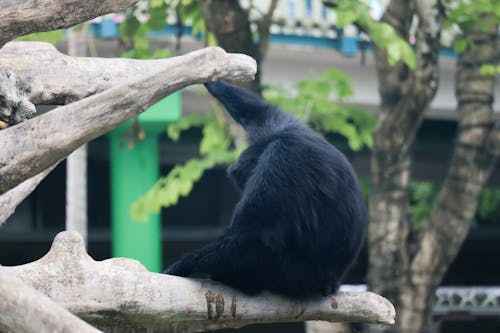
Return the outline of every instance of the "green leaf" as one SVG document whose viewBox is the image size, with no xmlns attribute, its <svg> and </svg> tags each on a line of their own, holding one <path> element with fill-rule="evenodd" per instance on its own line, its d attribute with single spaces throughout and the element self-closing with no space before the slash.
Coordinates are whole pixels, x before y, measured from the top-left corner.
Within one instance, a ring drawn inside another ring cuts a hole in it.
<svg viewBox="0 0 500 333">
<path fill-rule="evenodd" d="M 453 48 L 455 52 L 460 53 L 466 50 L 469 44 L 469 43 L 468 39 L 464 38 L 455 40 L 453 47 Z"/>
<path fill-rule="evenodd" d="M 358 20 L 359 18 L 359 14 L 353 11 L 344 11 L 337 16 L 337 21 L 336 23 L 341 27 L 345 26 L 354 22 Z"/>
<path fill-rule="evenodd" d="M 500 66 L 491 64 L 485 64 L 480 67 L 480 74 L 482 75 L 486 75 L 493 76 L 499 74 L 500 74 Z"/>
<path fill-rule="evenodd" d="M 158 49 L 153 52 L 151 56 L 152 59 L 159 59 L 168 58 L 172 56 L 173 56 L 173 52 L 170 49 L 166 48 L 161 48 L 163 49 Z"/>
<path fill-rule="evenodd" d="M 200 153 L 203 155 L 207 155 L 212 152 L 219 151 L 223 151 L 227 149 L 231 143 L 231 138 L 229 133 L 224 123 L 220 122 L 214 117 L 212 119 L 204 124 L 203 131 L 203 137 L 200 143 Z"/>
<path fill-rule="evenodd" d="M 53 30 L 55 31 L 44 32 L 40 32 L 34 33 L 17 38 L 16 41 L 36 41 L 45 42 L 49 43 L 54 44 L 64 39 L 64 34 L 63 30 Z"/>
<path fill-rule="evenodd" d="M 217 151 L 201 158 L 194 158 L 182 165 L 177 165 L 167 176 L 160 179 L 145 195 L 141 197 L 131 205 L 131 218 L 138 221 L 143 221 L 147 220 L 148 215 L 152 213 L 159 213 L 160 209 L 172 206 L 178 203 L 180 198 L 189 195 L 195 183 L 199 180 L 206 170 L 213 168 L 217 164 L 227 164 L 235 161 L 240 151 Z"/>
<path fill-rule="evenodd" d="M 151 6 L 150 9 L 150 18 L 147 23 L 147 25 L 150 29 L 155 30 L 159 30 L 163 28 L 165 26 L 167 14 L 165 5 L 161 5 L 156 7 Z"/>
<path fill-rule="evenodd" d="M 414 70 L 416 67 L 416 58 L 415 53 L 412 48 L 408 43 L 404 42 L 402 43 L 401 44 L 401 56 L 402 60 L 410 69 Z"/>
<path fill-rule="evenodd" d="M 216 46 L 218 44 L 217 40 L 215 36 L 211 31 L 210 33 L 209 31 L 208 36 L 207 42 L 208 46 Z"/>
<path fill-rule="evenodd" d="M 310 123 L 313 128 L 324 133 L 336 133 L 345 137 L 349 146 L 352 150 L 359 150 L 366 146 L 371 147 L 373 143 L 372 135 L 376 122 L 375 116 L 351 106 L 341 105 L 344 98 L 353 94 L 349 77 L 339 70 L 331 69 L 312 79 L 304 80 L 298 83 L 293 89 L 289 90 L 274 86 L 265 86 L 264 97 L 273 104 L 277 105 L 290 112 L 300 119 Z M 336 100 L 332 99 L 332 91 L 336 96 Z"/>
<path fill-rule="evenodd" d="M 141 24 L 135 16 L 128 16 L 125 21 L 122 22 L 119 27 L 120 36 L 133 37 L 138 30 L 141 25 Z"/>
<path fill-rule="evenodd" d="M 192 114 L 194 115 L 184 116 L 178 121 L 169 125 L 167 128 L 167 135 L 170 139 L 174 141 L 178 141 L 180 137 L 181 132 L 193 127 L 202 127 L 209 119 L 210 115 L 204 115 Z"/>
<path fill-rule="evenodd" d="M 150 7 L 152 8 L 156 8 L 161 7 L 165 4 L 165 0 L 150 0 Z"/>
</svg>

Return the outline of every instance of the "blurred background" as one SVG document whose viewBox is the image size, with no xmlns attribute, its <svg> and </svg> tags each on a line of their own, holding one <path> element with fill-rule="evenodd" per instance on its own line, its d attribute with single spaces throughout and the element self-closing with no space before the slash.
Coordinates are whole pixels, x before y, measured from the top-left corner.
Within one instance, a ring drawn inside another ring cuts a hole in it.
<svg viewBox="0 0 500 333">
<path fill-rule="evenodd" d="M 422 243 L 440 217 L 457 224 L 442 224 L 446 236 L 438 241 L 445 250 L 431 254 L 440 260 L 439 269 L 422 267 L 438 274 L 426 290 L 431 296 L 414 303 L 424 324 L 414 331 L 451 332 L 500 332 L 500 174 L 485 144 L 470 156 L 457 153 L 468 139 L 462 131 L 475 124 L 487 129 L 494 126 L 500 105 L 491 102 L 499 91 L 498 86 L 475 93 L 491 96 L 484 107 L 475 102 L 478 109 L 488 108 L 488 117 L 473 121 L 457 86 L 462 62 L 477 68 L 486 79 L 494 81 L 498 53 L 490 60 L 480 59 L 474 64 L 473 53 L 486 44 L 484 37 L 468 36 L 473 19 L 464 24 L 466 14 L 493 20 L 492 25 L 480 30 L 493 44 L 497 53 L 498 28 L 495 11 L 498 1 L 478 1 L 484 6 L 478 9 L 466 1 L 445 1 L 448 14 L 440 22 L 456 20 L 443 26 L 434 49 L 435 64 L 428 86 L 434 89 L 421 104 L 421 97 L 407 98 L 418 90 L 417 84 L 405 89 L 406 80 L 421 69 L 426 55 L 420 52 L 418 10 L 411 5 L 406 36 L 401 36 L 401 29 L 380 32 L 365 22 L 393 22 L 386 9 L 398 2 L 386 0 L 352 1 L 288 0 L 268 1 L 143 1 L 126 12 L 101 17 L 70 30 L 36 34 L 22 39 L 50 41 L 62 52 L 77 56 L 159 58 L 178 55 L 209 45 L 220 45 L 229 51 L 252 55 L 259 63 L 257 81 L 245 85 L 310 124 L 343 152 L 353 164 L 361 180 L 368 204 L 380 203 L 385 179 L 405 194 L 398 222 L 403 230 L 405 255 L 411 263 L 423 248 Z M 198 248 L 220 236 L 229 222 L 239 194 L 225 175 L 227 166 L 246 145 L 242 131 L 229 121 L 220 108 L 207 94 L 202 86 L 192 86 L 166 98 L 135 120 L 91 142 L 67 163 L 61 163 L 17 209 L 0 231 L 0 265 L 18 265 L 36 260 L 47 252 L 55 235 L 66 228 L 75 228 L 87 237 L 88 253 L 97 260 L 118 256 L 137 258 L 152 271 L 160 271 L 184 254 Z M 344 289 L 363 289 L 367 286 L 394 301 L 398 310 L 408 306 L 400 288 L 383 286 L 384 282 L 399 286 L 395 281 L 419 291 L 412 278 L 401 277 L 417 272 L 411 265 L 405 266 L 368 243 L 346 279 Z M 297 324 L 253 325 L 239 331 L 248 332 L 360 332 L 360 325 Z M 415 110 L 422 114 L 412 120 L 396 120 L 385 133 L 379 115 L 410 114 Z M 394 146 L 384 146 L 382 138 L 397 139 L 401 129 L 410 134 L 401 150 L 392 156 Z M 394 75 L 398 77 L 404 96 L 389 96 L 388 88 Z M 456 164 L 457 154 L 478 163 L 469 173 Z M 369 250 L 392 265 L 389 274 L 369 255 Z M 470 182 L 449 184 L 453 170 Z M 371 223 L 394 217 L 381 215 L 370 209 Z M 401 39 L 416 53 L 407 55 L 404 47 L 396 48 Z M 412 176 L 407 183 L 400 183 L 401 173 Z M 465 228 L 462 239 L 454 234 L 455 229 Z M 476 170 L 486 163 L 487 177 Z M 56 106 L 40 106 L 38 112 L 44 112 Z M 411 331 L 401 322 L 399 331 Z M 370 230 L 370 242 L 377 235 Z M 390 162 L 397 155 L 398 163 Z"/>
</svg>

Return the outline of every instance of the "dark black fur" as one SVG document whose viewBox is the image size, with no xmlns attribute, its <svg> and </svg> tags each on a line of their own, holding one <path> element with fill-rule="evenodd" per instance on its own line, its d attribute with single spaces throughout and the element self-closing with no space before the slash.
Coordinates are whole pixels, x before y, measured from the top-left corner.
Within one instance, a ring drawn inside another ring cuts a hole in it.
<svg viewBox="0 0 500 333">
<path fill-rule="evenodd" d="M 296 298 L 303 298 L 330 294 L 337 290 L 345 273 L 357 255 L 363 240 L 366 223 L 366 211 L 357 178 L 351 166 L 342 153 L 292 116 L 267 103 L 258 96 L 244 89 L 220 81 L 205 84 L 210 93 L 222 103 L 233 118 L 245 128 L 251 145 L 227 171 L 242 192 L 242 196 L 235 208 L 231 223 L 225 235 L 216 241 L 176 262 L 166 270 L 167 274 L 186 276 L 196 273 L 204 273 L 217 280 L 250 294 L 265 290 Z"/>
</svg>

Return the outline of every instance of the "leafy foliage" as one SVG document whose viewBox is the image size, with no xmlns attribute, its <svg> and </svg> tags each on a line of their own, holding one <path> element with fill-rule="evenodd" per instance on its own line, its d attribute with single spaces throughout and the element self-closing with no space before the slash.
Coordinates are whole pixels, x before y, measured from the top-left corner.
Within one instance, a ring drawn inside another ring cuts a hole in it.
<svg viewBox="0 0 500 333">
<path fill-rule="evenodd" d="M 312 79 L 302 81 L 297 84 L 293 93 L 288 93 L 281 87 L 268 87 L 265 93 L 266 99 L 273 104 L 278 105 L 291 112 L 299 119 L 310 124 L 314 130 L 324 133 L 336 133 L 345 137 L 350 148 L 355 151 L 360 150 L 365 146 L 372 147 L 373 143 L 372 135 L 376 122 L 375 116 L 353 106 L 344 104 L 345 98 L 353 95 L 349 78 L 339 70 L 331 69 Z"/>
<path fill-rule="evenodd" d="M 483 32 L 488 32 L 493 31 L 500 22 L 500 0 L 477 0 L 473 1 L 467 0 L 444 0 L 450 8 L 445 22 L 443 26 L 446 30 L 448 28 L 457 27 L 462 32 L 469 29 L 477 29 Z M 461 35 L 455 39 L 453 47 L 456 52 L 460 53 L 469 48 L 474 47 L 474 43 L 471 40 Z"/>
<path fill-rule="evenodd" d="M 489 64 L 481 66 L 480 71 L 481 74 L 484 75 L 495 75 L 500 74 L 500 65 L 496 65 Z"/>
<path fill-rule="evenodd" d="M 62 30 L 53 30 L 55 31 L 41 32 L 34 33 L 17 38 L 16 41 L 39 41 L 54 44 L 64 39 L 64 31 Z"/>
<path fill-rule="evenodd" d="M 409 189 L 410 199 L 410 219 L 411 223 L 410 228 L 413 233 L 427 226 L 433 208 L 441 190 L 441 185 L 439 184 L 427 181 L 412 181 Z M 485 225 L 497 224 L 500 220 L 500 188 L 485 188 L 481 193 L 476 214 L 471 224 L 476 227 L 478 224 Z M 369 197 L 372 189 L 369 179 L 365 178 L 361 178 L 360 183 L 366 202 L 369 202 Z"/>
<path fill-rule="evenodd" d="M 353 94 L 348 77 L 339 71 L 331 69 L 318 77 L 300 82 L 296 88 L 297 93 L 293 96 L 286 93 L 284 89 L 277 87 L 268 88 L 266 96 L 271 103 L 279 105 L 292 112 L 299 118 L 310 123 L 313 128 L 324 133 L 336 133 L 346 137 L 350 148 L 354 150 L 373 146 L 372 135 L 376 121 L 374 116 L 352 106 L 344 104 L 345 99 Z M 174 141 L 179 140 L 182 132 L 193 127 L 201 128 L 203 134 L 199 149 L 199 156 L 191 159 L 184 164 L 176 165 L 167 176 L 162 178 L 142 197 L 131 206 L 132 218 L 144 221 L 149 213 L 158 213 L 162 207 L 168 207 L 176 204 L 180 198 L 188 195 L 196 182 L 200 179 L 205 171 L 219 164 L 230 164 L 236 160 L 241 150 L 236 148 L 221 109 L 216 109 L 205 115 L 191 115 L 168 127 L 167 134 Z M 160 0 L 152 0 L 149 8 L 151 19 L 142 23 L 133 15 L 129 15 L 120 28 L 122 36 L 131 40 L 133 47 L 124 56 L 140 58 L 153 58 L 147 39 L 148 34 L 153 30 L 159 28 L 159 22 L 165 22 L 165 13 L 174 9 L 186 24 L 191 25 L 194 35 L 205 32 L 205 25 L 199 1 L 191 0 L 164 1 Z M 373 30 L 378 29 L 375 23 Z"/>
<path fill-rule="evenodd" d="M 365 146 L 371 147 L 372 143 L 372 134 L 376 121 L 374 116 L 351 106 L 343 105 L 345 98 L 354 95 L 348 77 L 338 70 L 329 70 L 318 77 L 297 83 L 297 94 L 293 96 L 286 94 L 284 89 L 277 87 L 267 88 L 266 97 L 271 103 L 279 105 L 293 113 L 299 118 L 310 123 L 314 129 L 326 133 L 337 133 L 347 138 L 350 147 L 354 150 L 358 150 Z M 148 213 L 158 213 L 162 207 L 168 207 L 176 204 L 180 198 L 189 195 L 194 185 L 202 176 L 205 171 L 221 164 L 229 164 L 235 161 L 244 147 L 236 150 L 233 138 L 220 108 L 216 108 L 207 114 L 190 115 L 167 127 L 167 136 L 174 141 L 179 141 L 182 132 L 194 127 L 202 128 L 202 135 L 199 147 L 199 157 L 192 158 L 184 164 L 176 165 L 167 176 L 162 178 L 142 197 L 131 206 L 131 216 L 137 220 L 145 220 Z M 334 96 L 337 102 L 333 101 Z"/>
<path fill-rule="evenodd" d="M 500 188 L 485 188 L 482 192 L 480 197 L 476 214 L 475 218 L 475 222 L 482 225 L 493 224 L 498 224 L 500 221 Z"/>
<path fill-rule="evenodd" d="M 438 196 L 440 190 L 440 186 L 431 182 L 412 182 L 410 186 L 410 196 L 411 230 L 416 231 L 426 226 L 428 223 L 430 215 Z"/>
<path fill-rule="evenodd" d="M 412 218 L 411 230 L 416 231 L 426 226 L 427 226 L 430 215 L 441 189 L 441 185 L 430 182 L 412 182 L 410 186 L 410 198 L 411 203 L 410 210 Z M 481 193 L 478 203 L 478 207 L 474 218 L 472 222 L 473 227 L 479 224 L 484 225 L 498 223 L 500 220 L 500 189 L 496 188 L 485 188 Z"/>
<path fill-rule="evenodd" d="M 168 137 L 174 141 L 178 141 L 182 132 L 193 127 L 201 127 L 203 135 L 199 149 L 200 157 L 196 157 L 189 160 L 183 164 L 177 165 L 170 171 L 168 175 L 159 179 L 155 185 L 142 197 L 132 204 L 131 211 L 131 215 L 133 219 L 142 221 L 147 220 L 148 213 L 158 213 L 162 207 L 168 207 L 176 204 L 180 198 L 189 195 L 195 183 L 201 178 L 205 171 L 215 167 L 220 164 L 229 164 L 235 161 L 241 151 L 232 147 L 232 138 L 228 128 L 221 118 L 216 117 L 216 113 L 212 112 L 205 115 L 193 115 L 182 118 L 179 122 L 173 124 L 168 127 L 167 132 Z"/>
<path fill-rule="evenodd" d="M 336 6 L 335 11 L 337 15 L 337 24 L 342 27 L 349 24 L 357 23 L 364 29 L 375 45 L 382 49 L 386 49 L 389 64 L 393 65 L 400 61 L 404 62 L 409 68 L 414 69 L 416 65 L 416 60 L 414 52 L 409 43 L 397 35 L 393 27 L 386 23 L 379 22 L 371 18 L 369 11 L 369 7 L 363 0 L 340 0 L 335 2 Z"/>
<path fill-rule="evenodd" d="M 148 36 L 152 31 L 163 29 L 166 20 L 168 7 L 164 1 L 151 1 L 149 8 L 149 19 L 142 23 L 137 16 L 134 10 L 130 11 L 129 12 L 126 18 L 120 25 L 120 37 L 125 43 L 127 49 L 122 53 L 121 57 L 140 59 L 153 59 L 169 57 L 173 54 L 169 49 L 165 48 L 158 49 L 153 51 L 151 48 Z"/>
<path fill-rule="evenodd" d="M 171 1 L 171 6 L 175 7 L 178 11 L 183 21 L 184 21 L 192 27 L 192 32 L 194 36 L 206 33 L 205 22 L 201 5 L 199 0 L 178 0 L 176 1 Z"/>
<path fill-rule="evenodd" d="M 484 32 L 490 32 L 493 24 L 500 22 L 500 0 L 477 0 L 473 1 L 467 0 L 444 0 L 450 7 L 444 27 L 447 28 L 455 24 L 462 30 L 473 28 L 478 29 Z"/>
</svg>

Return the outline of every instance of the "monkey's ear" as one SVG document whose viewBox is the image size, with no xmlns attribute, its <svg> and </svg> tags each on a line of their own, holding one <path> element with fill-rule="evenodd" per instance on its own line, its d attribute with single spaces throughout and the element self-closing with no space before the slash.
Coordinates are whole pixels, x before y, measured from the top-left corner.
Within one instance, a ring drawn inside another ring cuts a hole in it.
<svg viewBox="0 0 500 333">
<path fill-rule="evenodd" d="M 204 84 L 207 89 L 218 101 L 222 103 L 227 110 L 234 119 L 241 124 L 258 117 L 261 112 L 265 112 L 271 106 L 259 96 L 256 94 L 248 90 L 228 83 L 224 81 L 217 81 L 215 82 L 209 82 Z"/>
</svg>

